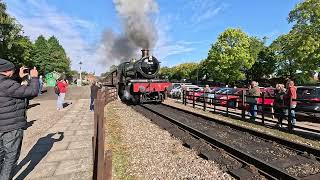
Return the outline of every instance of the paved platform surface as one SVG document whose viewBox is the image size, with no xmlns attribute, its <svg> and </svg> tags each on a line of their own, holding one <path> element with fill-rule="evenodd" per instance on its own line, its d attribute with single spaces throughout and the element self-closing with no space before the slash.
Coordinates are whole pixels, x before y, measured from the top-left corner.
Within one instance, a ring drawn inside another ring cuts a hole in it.
<svg viewBox="0 0 320 180">
<path fill-rule="evenodd" d="M 55 101 L 33 101 L 33 104 L 39 104 L 37 107 L 31 108 L 28 112 L 32 120 L 27 120 L 34 123 L 26 130 L 20 158 L 18 164 L 17 172 L 14 179 L 50 179 L 54 180 L 87 179 L 92 179 L 92 146 L 93 124 L 93 112 L 89 112 L 88 108 L 89 100 L 80 99 L 75 101 L 66 109 L 62 111 L 57 111 L 55 108 Z"/>
</svg>

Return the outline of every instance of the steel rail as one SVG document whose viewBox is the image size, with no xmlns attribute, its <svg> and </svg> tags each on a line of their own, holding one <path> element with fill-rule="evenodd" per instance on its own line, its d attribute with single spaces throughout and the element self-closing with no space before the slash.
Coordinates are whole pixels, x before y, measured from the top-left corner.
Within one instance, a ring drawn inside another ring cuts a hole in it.
<svg viewBox="0 0 320 180">
<path fill-rule="evenodd" d="M 260 159 L 240 150 L 237 148 L 218 140 L 207 134 L 202 132 L 176 120 L 175 119 L 160 113 L 144 105 L 140 105 L 140 106 L 157 115 L 161 117 L 182 128 L 192 134 L 204 140 L 210 144 L 219 147 L 223 149 L 228 153 L 235 157 L 239 158 L 244 162 L 245 162 L 254 166 L 258 169 L 263 172 L 263 174 L 270 176 L 269 178 L 275 179 L 274 178 L 280 179 L 291 180 L 301 179 L 297 177 L 289 174 L 283 170 L 268 163 Z"/>
<path fill-rule="evenodd" d="M 302 154 L 305 152 L 316 157 L 319 161 L 320 159 L 320 149 L 315 148 L 308 145 L 306 145 L 299 143 L 287 140 L 273 135 L 260 132 L 256 130 L 251 129 L 224 121 L 223 121 L 210 117 L 194 112 L 189 111 L 184 109 L 180 109 L 180 108 L 165 104 L 160 105 L 164 106 L 175 109 L 175 110 L 190 114 L 205 119 L 209 121 L 212 121 L 219 124 L 231 127 L 232 128 L 240 131 L 247 132 L 258 137 L 262 138 L 266 140 L 269 140 L 277 142 L 277 143 L 287 147 L 292 150 L 300 152 Z"/>
</svg>

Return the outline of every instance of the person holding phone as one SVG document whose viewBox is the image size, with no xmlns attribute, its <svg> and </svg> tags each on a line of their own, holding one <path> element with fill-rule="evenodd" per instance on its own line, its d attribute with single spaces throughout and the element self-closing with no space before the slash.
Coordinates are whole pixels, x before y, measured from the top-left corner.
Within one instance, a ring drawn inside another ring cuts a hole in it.
<svg viewBox="0 0 320 180">
<path fill-rule="evenodd" d="M 0 58 L 0 180 L 7 180 L 12 179 L 13 174 L 12 173 L 14 169 L 19 158 L 23 136 L 23 131 L 27 126 L 26 113 L 27 105 L 25 99 L 37 96 L 39 87 L 38 72 L 36 68 L 31 69 L 30 72 L 31 79 L 30 84 L 26 86 L 22 85 L 18 82 L 13 79 L 15 70 L 14 64 L 9 61 Z M 19 77 L 22 78 L 29 74 L 23 71 L 27 68 L 21 67 L 19 73 Z"/>
</svg>

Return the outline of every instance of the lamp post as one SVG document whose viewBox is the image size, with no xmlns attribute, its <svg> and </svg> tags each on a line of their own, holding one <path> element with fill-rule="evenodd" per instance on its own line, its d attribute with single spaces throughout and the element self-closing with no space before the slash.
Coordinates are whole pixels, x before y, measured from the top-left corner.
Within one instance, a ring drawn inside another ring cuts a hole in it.
<svg viewBox="0 0 320 180">
<path fill-rule="evenodd" d="M 84 64 L 80 61 L 79 63 L 80 67 L 80 82 L 79 86 L 82 86 L 82 72 L 81 65 Z"/>
</svg>

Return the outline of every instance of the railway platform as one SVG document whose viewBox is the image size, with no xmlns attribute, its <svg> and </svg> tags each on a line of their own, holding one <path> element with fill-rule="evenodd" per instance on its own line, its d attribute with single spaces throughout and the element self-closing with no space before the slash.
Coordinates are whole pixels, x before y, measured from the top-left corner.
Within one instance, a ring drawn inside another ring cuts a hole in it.
<svg viewBox="0 0 320 180">
<path fill-rule="evenodd" d="M 52 180 L 75 179 L 92 179 L 92 168 L 93 164 L 92 153 L 93 118 L 93 113 L 88 110 L 89 99 L 78 99 L 75 97 L 66 101 L 69 105 L 64 110 L 60 111 L 56 111 L 56 100 L 55 100 L 49 96 L 55 97 L 49 93 L 30 102 L 30 108 L 28 111 L 28 128 L 25 130 L 24 135 L 20 158 L 18 162 L 18 167 L 16 170 L 14 179 L 48 179 Z"/>
</svg>

